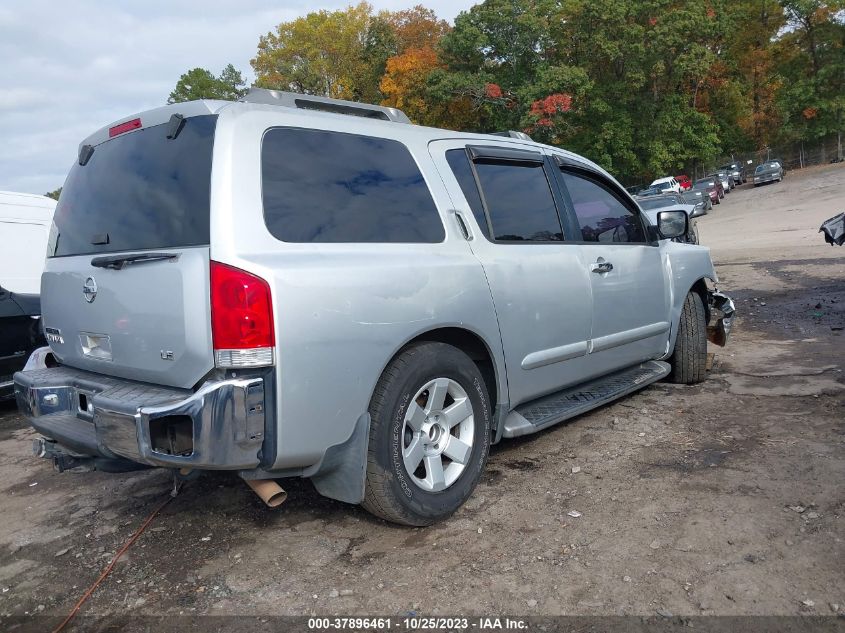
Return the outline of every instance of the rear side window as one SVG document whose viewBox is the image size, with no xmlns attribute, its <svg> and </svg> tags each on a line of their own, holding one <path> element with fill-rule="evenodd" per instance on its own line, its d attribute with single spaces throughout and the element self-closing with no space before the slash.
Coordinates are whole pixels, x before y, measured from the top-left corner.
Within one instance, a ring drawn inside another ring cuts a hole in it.
<svg viewBox="0 0 845 633">
<path fill-rule="evenodd" d="M 525 165 L 502 162 L 476 162 L 475 167 L 494 234 L 494 239 L 504 241 L 523 241 L 538 242 L 559 241 L 563 239 L 562 230 L 551 190 L 542 165 Z"/>
<path fill-rule="evenodd" d="M 274 127 L 265 134 L 262 146 L 262 180 L 265 223 L 273 236 L 285 242 L 364 243 L 440 243 L 445 237 L 444 227 L 430 192 L 408 149 L 402 144 L 393 140 L 329 131 Z"/>
<path fill-rule="evenodd" d="M 209 192 L 211 185 L 211 159 L 217 115 L 188 117 L 176 138 L 167 139 L 169 124 L 157 125 L 121 135 L 97 145 L 85 166 L 75 163 L 65 182 L 54 218 L 55 231 L 48 248 L 49 256 L 79 255 L 203 245 L 209 243 Z"/>
<path fill-rule="evenodd" d="M 646 242 L 643 226 L 637 214 L 606 188 L 593 180 L 562 170 L 562 178 L 571 199 L 576 216 L 581 228 L 582 239 L 587 242 Z"/>
</svg>

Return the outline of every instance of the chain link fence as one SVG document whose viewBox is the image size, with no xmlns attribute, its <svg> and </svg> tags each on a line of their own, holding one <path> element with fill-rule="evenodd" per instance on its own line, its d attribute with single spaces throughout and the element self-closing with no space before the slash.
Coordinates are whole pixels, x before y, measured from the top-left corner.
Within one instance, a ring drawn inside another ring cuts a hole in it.
<svg viewBox="0 0 845 633">
<path fill-rule="evenodd" d="M 831 135 L 814 142 L 797 142 L 769 147 L 756 151 L 728 155 L 705 165 L 699 163 L 692 166 L 687 173 L 694 181 L 716 171 L 723 165 L 739 162 L 744 165 L 747 178 L 752 176 L 755 166 L 773 159 L 779 159 L 787 170 L 801 169 L 810 166 L 845 161 L 845 135 L 840 133 Z M 647 187 L 647 181 L 638 183 L 627 183 L 629 192 L 634 193 Z"/>
<path fill-rule="evenodd" d="M 798 142 L 769 147 L 754 152 L 740 153 L 724 157 L 718 161 L 709 170 L 696 166 L 696 177 L 702 177 L 708 173 L 712 173 L 717 167 L 735 162 L 741 162 L 745 167 L 747 175 L 750 175 L 758 164 L 774 159 L 780 160 L 786 170 L 791 170 L 842 161 L 845 156 L 842 134 L 834 134 L 811 143 L 807 142 Z"/>
</svg>

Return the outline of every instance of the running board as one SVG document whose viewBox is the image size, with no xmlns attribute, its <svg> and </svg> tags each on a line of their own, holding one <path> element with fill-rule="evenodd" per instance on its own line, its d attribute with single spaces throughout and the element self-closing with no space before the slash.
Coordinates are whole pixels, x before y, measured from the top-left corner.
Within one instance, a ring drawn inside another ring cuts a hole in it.
<svg viewBox="0 0 845 633">
<path fill-rule="evenodd" d="M 503 437 L 515 437 L 532 433 L 581 414 L 640 389 L 668 375 L 670 371 L 670 364 L 660 361 L 650 361 L 601 377 L 520 405 L 505 420 Z"/>
</svg>

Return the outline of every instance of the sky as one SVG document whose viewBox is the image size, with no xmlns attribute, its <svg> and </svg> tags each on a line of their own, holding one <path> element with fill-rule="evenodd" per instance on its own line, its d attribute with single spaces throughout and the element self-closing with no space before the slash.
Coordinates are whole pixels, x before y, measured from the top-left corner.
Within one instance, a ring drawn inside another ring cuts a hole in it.
<svg viewBox="0 0 845 633">
<path fill-rule="evenodd" d="M 147 0 L 138 3 L 119 0 L 13 0 L 0 4 L 0 190 L 43 194 L 61 186 L 76 156 L 79 142 L 98 128 L 136 112 L 163 105 L 182 73 L 199 66 L 217 74 L 230 62 L 251 82 L 253 75 L 249 60 L 255 55 L 259 36 L 273 30 L 277 24 L 319 9 L 344 9 L 351 1 L 333 0 L 311 3 L 301 0 Z M 472 0 L 425 0 L 424 4 L 448 21 L 477 2 Z M 420 0 L 369 0 L 375 9 L 399 10 L 418 4 Z"/>
</svg>

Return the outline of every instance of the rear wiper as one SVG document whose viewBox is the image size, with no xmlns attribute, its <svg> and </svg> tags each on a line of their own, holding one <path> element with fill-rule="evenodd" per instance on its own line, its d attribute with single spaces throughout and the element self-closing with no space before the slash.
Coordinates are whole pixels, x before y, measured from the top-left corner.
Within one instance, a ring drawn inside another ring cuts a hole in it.
<svg viewBox="0 0 845 633">
<path fill-rule="evenodd" d="M 106 256 L 102 256 L 96 257 L 91 260 L 91 266 L 117 270 L 122 270 L 127 264 L 166 260 L 174 260 L 179 258 L 179 253 L 141 253 L 141 254 Z"/>
</svg>

